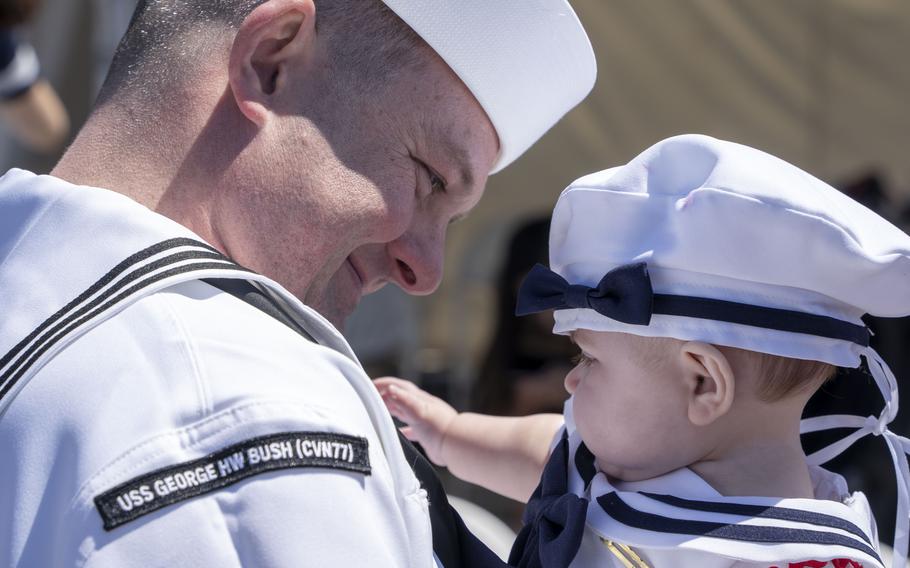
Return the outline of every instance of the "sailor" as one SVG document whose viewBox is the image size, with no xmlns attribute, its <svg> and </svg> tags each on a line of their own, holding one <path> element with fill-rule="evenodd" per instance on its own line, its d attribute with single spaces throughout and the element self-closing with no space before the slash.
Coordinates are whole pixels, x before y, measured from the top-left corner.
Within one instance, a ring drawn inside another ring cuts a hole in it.
<svg viewBox="0 0 910 568">
<path fill-rule="evenodd" d="M 510 164 L 592 89 L 596 68 L 588 39 L 567 1 L 345 0 L 186 1 L 150 0 L 140 2 L 88 122 L 49 177 L 14 169 L 0 179 L 0 499 L 0 566 L 396 566 L 471 565 L 474 553 L 484 554 L 439 493 L 438 483 L 403 444 L 380 398 L 338 329 L 361 297 L 391 282 L 414 294 L 430 293 L 440 283 L 445 227 L 477 204 L 488 175 Z"/>
</svg>

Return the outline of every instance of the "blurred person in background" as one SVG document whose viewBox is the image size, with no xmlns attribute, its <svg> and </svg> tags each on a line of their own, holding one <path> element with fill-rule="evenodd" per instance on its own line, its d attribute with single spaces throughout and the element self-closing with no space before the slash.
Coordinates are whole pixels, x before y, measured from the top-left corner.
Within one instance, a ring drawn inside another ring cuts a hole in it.
<svg viewBox="0 0 910 568">
<path fill-rule="evenodd" d="M 519 318 L 514 315 L 519 286 L 530 269 L 536 264 L 548 264 L 549 217 L 541 217 L 528 220 L 519 225 L 510 239 L 504 263 L 499 274 L 496 287 L 496 320 L 494 332 L 472 393 L 472 409 L 482 413 L 512 416 L 561 411 L 567 395 L 563 386 L 563 379 L 571 368 L 570 359 L 576 352 L 568 337 L 553 336 L 551 332 L 553 321 L 550 313 L 537 314 L 531 317 Z"/>
<path fill-rule="evenodd" d="M 40 74 L 40 65 L 33 47 L 17 35 L 16 28 L 26 23 L 39 7 L 39 0 L 1 0 L 0 5 L 0 118 L 17 140 L 33 151 L 44 153 L 52 152 L 61 146 L 69 133 L 69 120 L 67 112 L 55 90 Z"/>
<path fill-rule="evenodd" d="M 578 351 L 567 337 L 552 335 L 553 319 L 550 312 L 520 318 L 515 315 L 519 286 L 534 264 L 548 264 L 549 215 L 524 219 L 512 231 L 495 284 L 495 327 L 477 377 L 472 386 L 469 411 L 505 416 L 522 416 L 541 413 L 560 413 L 567 395 L 564 386 L 564 377 L 572 368 L 571 360 Z M 514 529 L 520 529 L 524 504 L 446 474 L 443 478 L 451 492 L 483 505 Z"/>
</svg>

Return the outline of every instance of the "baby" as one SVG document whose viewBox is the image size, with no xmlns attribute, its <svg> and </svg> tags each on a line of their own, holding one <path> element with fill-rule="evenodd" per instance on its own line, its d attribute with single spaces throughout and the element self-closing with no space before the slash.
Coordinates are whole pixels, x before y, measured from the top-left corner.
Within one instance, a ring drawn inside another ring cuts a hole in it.
<svg viewBox="0 0 910 568">
<path fill-rule="evenodd" d="M 624 166 L 582 177 L 561 194 L 552 217 L 549 268 L 535 266 L 521 287 L 517 311 L 521 315 L 554 309 L 555 333 L 570 335 L 581 353 L 564 382 L 571 396 L 562 415 L 510 418 L 461 413 L 408 382 L 388 377 L 375 381 L 392 414 L 406 423 L 404 434 L 422 444 L 431 460 L 462 478 L 518 500 L 530 500 L 509 563 L 516 566 L 573 567 L 600 566 L 842 568 L 882 566 L 875 523 L 863 493 L 850 493 L 842 477 L 819 467 L 865 434 L 883 435 L 891 450 L 899 485 L 894 567 L 906 565 L 910 442 L 886 429 L 897 413 L 897 385 L 893 375 L 871 346 L 861 315 L 901 316 L 910 314 L 910 236 L 804 171 L 763 152 L 704 136 L 688 135 L 661 141 Z M 807 400 L 840 366 L 858 367 L 864 359 L 886 403 L 880 416 L 828 416 L 800 421 Z M 853 428 L 849 437 L 809 457 L 801 450 L 800 433 L 833 428 Z"/>
</svg>

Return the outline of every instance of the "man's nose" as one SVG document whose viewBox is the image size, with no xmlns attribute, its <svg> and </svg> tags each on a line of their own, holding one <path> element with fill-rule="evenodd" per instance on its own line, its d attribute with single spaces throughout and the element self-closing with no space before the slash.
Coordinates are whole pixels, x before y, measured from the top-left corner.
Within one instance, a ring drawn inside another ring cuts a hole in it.
<svg viewBox="0 0 910 568">
<path fill-rule="evenodd" d="M 406 293 L 417 295 L 429 294 L 437 289 L 441 281 L 443 273 L 445 235 L 445 229 L 434 232 L 408 232 L 389 245 L 391 258 L 395 265 L 392 269 L 393 279 Z"/>
</svg>

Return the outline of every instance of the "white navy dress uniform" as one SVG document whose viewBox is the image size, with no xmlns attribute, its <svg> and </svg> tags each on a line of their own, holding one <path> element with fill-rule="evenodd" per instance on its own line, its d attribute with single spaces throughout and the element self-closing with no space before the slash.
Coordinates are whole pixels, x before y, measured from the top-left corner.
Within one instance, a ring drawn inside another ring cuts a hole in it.
<svg viewBox="0 0 910 568">
<path fill-rule="evenodd" d="M 882 566 L 874 520 L 862 492 L 849 492 L 843 478 L 820 467 L 860 437 L 870 434 L 882 436 L 891 451 L 898 482 L 898 515 L 892 566 L 906 567 L 910 441 L 887 430 L 898 409 L 897 383 L 892 373 L 869 344 L 870 333 L 860 318 L 866 313 L 888 317 L 910 315 L 910 237 L 874 213 L 796 167 L 758 150 L 696 134 L 665 139 L 623 166 L 580 178 L 561 194 L 553 214 L 550 239 L 550 269 L 538 265 L 521 286 L 518 313 L 555 309 L 555 333 L 584 329 L 699 341 L 856 368 L 864 359 L 886 402 L 880 416 L 826 416 L 803 420 L 802 432 L 834 428 L 854 429 L 848 437 L 808 457 L 816 499 L 776 499 L 764 497 L 723 497 L 687 467 L 640 483 L 611 482 L 598 468 L 573 426 L 571 398 L 565 407 L 566 426 L 531 503 L 511 560 L 517 566 L 633 566 L 870 568 Z"/>
<path fill-rule="evenodd" d="M 378 564 L 394 566 L 429 565 L 431 539 L 426 517 L 426 496 L 397 447 L 397 435 L 349 347 L 329 323 L 268 280 L 243 270 L 212 250 L 184 228 L 111 191 L 73 186 L 51 177 L 13 170 L 0 179 L 0 210 L 4 210 L 1 286 L 4 299 L 3 415 L 0 419 L 0 495 L 6 511 L 0 523 L 2 566 L 55 566 L 358 565 L 368 550 Z M 236 278 L 240 275 L 274 293 L 316 341 L 304 341 L 284 324 L 199 280 L 203 278 Z M 313 449 L 330 459 L 320 468 L 312 457 Z M 113 489 L 112 501 L 106 509 L 98 500 Z M 268 466 L 275 457 L 287 458 L 277 471 Z M 351 539 L 327 539 L 332 534 L 349 534 Z"/>
<path fill-rule="evenodd" d="M 0 566 L 258 566 L 467 566 L 486 553 L 462 530 L 445 542 L 437 518 L 459 531 L 464 528 L 454 512 L 439 509 L 443 494 L 431 504 L 423 487 L 389 414 L 339 331 L 271 280 L 238 266 L 183 227 L 108 189 L 75 186 L 56 178 L 13 169 L 0 179 L 0 540 Z M 387 4 L 434 48 L 471 90 L 495 125 L 501 143 L 497 171 L 515 159 L 592 89 L 596 68 L 588 38 L 566 0 L 507 2 L 432 0 L 386 0 Z M 230 288 L 232 283 L 252 292 L 265 309 Z"/>
</svg>

